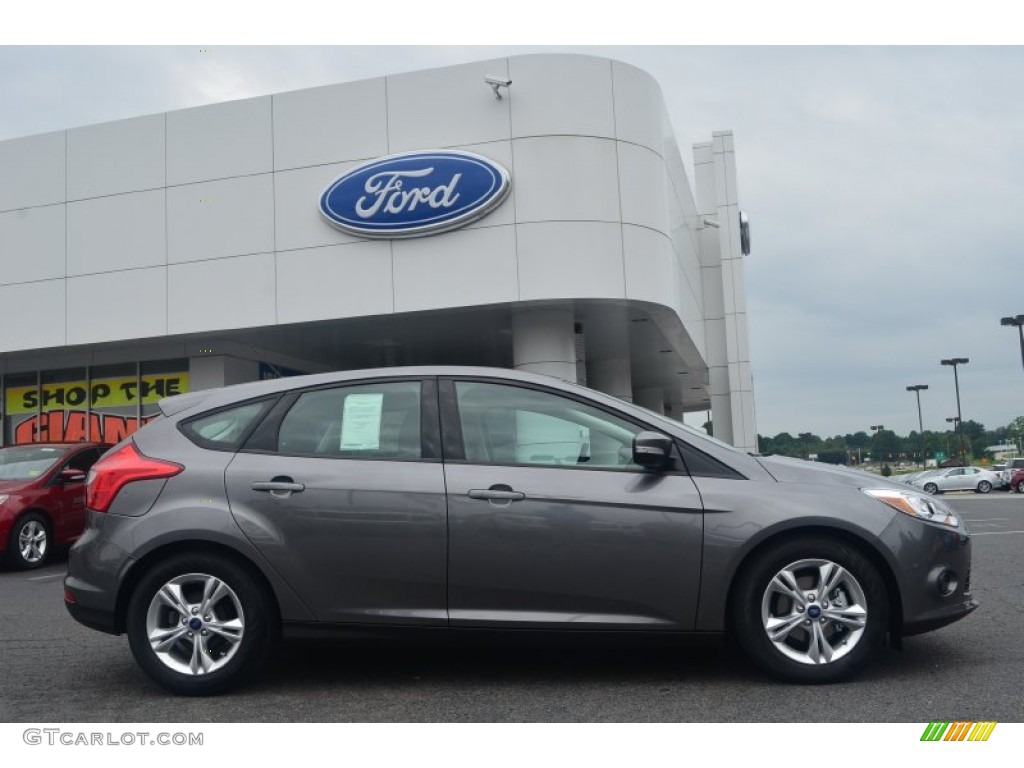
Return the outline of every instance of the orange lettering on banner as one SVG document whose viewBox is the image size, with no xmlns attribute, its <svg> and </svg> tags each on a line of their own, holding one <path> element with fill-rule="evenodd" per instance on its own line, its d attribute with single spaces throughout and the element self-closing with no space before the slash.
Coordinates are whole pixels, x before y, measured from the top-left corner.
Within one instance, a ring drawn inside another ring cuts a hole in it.
<svg viewBox="0 0 1024 768">
<path fill-rule="evenodd" d="M 26 444 L 36 442 L 80 442 L 86 440 L 86 411 L 51 411 L 38 416 L 34 416 L 20 422 L 15 426 L 14 444 Z M 137 417 L 128 417 L 111 414 L 94 414 L 89 414 L 92 441 L 114 444 L 134 433 L 141 426 Z M 143 425 L 155 417 L 151 416 L 140 420 Z"/>
</svg>

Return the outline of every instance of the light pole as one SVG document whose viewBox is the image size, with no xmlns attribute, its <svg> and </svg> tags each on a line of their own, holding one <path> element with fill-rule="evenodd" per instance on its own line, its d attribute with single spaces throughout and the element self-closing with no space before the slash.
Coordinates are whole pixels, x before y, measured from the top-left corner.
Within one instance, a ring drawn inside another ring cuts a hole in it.
<svg viewBox="0 0 1024 768">
<path fill-rule="evenodd" d="M 1001 318 L 1000 323 L 1003 326 L 1016 326 L 1019 332 L 1022 364 L 1024 366 L 1024 315 L 1017 315 L 1013 317 L 1005 317 Z"/>
<path fill-rule="evenodd" d="M 954 430 L 959 430 L 960 417 L 954 416 L 952 417 L 948 417 L 945 419 L 947 423 L 954 423 Z M 947 440 L 947 452 L 949 451 L 948 446 L 948 437 Z"/>
<path fill-rule="evenodd" d="M 929 389 L 928 385 L 919 384 L 917 385 L 907 386 L 905 390 L 915 392 L 917 402 L 917 406 L 919 418 L 919 430 L 921 442 L 921 463 L 922 469 L 925 465 L 925 445 L 923 431 L 923 424 L 920 397 L 920 391 Z"/>
<path fill-rule="evenodd" d="M 944 366 L 952 366 L 954 373 L 957 407 L 957 424 L 959 443 L 960 459 L 962 463 L 965 459 L 965 455 L 962 426 L 962 415 L 960 403 L 959 387 L 958 382 L 957 366 L 970 363 L 968 358 L 952 358 L 940 360 L 940 364 Z"/>
<path fill-rule="evenodd" d="M 876 436 L 884 429 L 884 425 L 873 425 L 869 428 L 874 432 Z M 878 459 L 879 465 L 879 471 L 881 474 L 882 464 L 883 464 L 881 450 L 879 446 L 879 455 Z M 878 442 L 877 438 L 875 442 Z"/>
</svg>

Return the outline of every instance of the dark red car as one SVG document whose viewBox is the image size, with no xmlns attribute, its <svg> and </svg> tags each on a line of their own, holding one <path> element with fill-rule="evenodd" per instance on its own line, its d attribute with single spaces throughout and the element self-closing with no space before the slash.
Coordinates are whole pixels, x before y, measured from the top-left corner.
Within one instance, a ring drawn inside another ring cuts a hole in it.
<svg viewBox="0 0 1024 768">
<path fill-rule="evenodd" d="M 1009 487 L 1013 492 L 1024 493 L 1024 469 L 1012 469 L 1010 477 L 1010 483 Z"/>
<path fill-rule="evenodd" d="M 110 446 L 94 443 L 36 443 L 0 448 L 0 553 L 11 567 L 26 569 L 39 567 L 44 564 L 54 548 L 68 546 L 82 534 L 86 522 L 85 503 L 85 479 L 90 468 Z"/>
</svg>

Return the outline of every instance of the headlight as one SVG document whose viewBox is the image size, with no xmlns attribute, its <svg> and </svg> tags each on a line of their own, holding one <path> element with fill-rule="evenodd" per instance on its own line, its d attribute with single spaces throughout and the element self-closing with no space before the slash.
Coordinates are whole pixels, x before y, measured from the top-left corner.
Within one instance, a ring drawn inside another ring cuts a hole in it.
<svg viewBox="0 0 1024 768">
<path fill-rule="evenodd" d="M 956 528 L 961 524 L 955 512 L 945 503 L 932 497 L 917 493 L 893 489 L 862 489 L 864 493 L 893 508 L 910 516 Z"/>
</svg>

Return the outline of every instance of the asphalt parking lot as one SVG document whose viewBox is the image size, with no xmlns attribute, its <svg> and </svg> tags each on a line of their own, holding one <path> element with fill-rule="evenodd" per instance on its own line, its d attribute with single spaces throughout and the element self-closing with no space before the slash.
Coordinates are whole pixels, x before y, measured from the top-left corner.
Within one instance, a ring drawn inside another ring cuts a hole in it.
<svg viewBox="0 0 1024 768">
<path fill-rule="evenodd" d="M 906 639 L 903 650 L 886 649 L 858 680 L 834 686 L 804 687 L 767 681 L 725 641 L 711 640 L 668 646 L 617 643 L 582 648 L 553 644 L 509 645 L 436 644 L 429 647 L 359 643 L 286 643 L 260 678 L 244 690 L 214 699 L 189 699 L 170 696 L 150 682 L 134 664 L 126 639 L 93 632 L 72 621 L 62 605 L 63 561 L 34 572 L 0 572 L 0 719 L 6 722 L 325 722 L 658 721 L 681 722 L 925 722 L 933 720 L 1024 721 L 1024 495 L 946 495 L 968 521 L 974 536 L 973 591 L 982 606 L 965 620 L 932 633 Z"/>
</svg>

